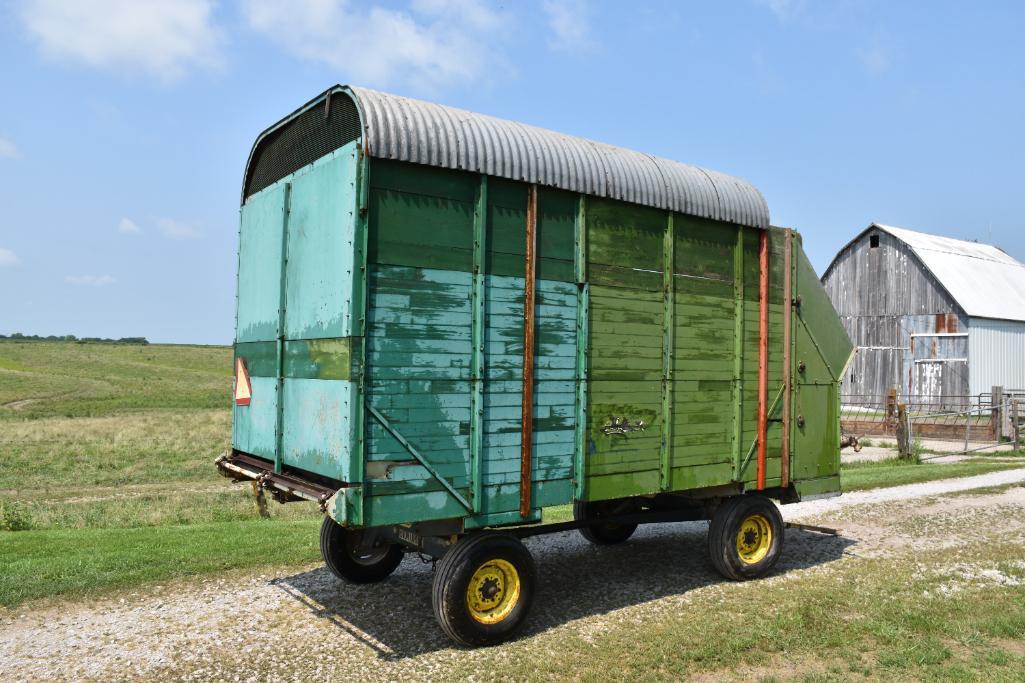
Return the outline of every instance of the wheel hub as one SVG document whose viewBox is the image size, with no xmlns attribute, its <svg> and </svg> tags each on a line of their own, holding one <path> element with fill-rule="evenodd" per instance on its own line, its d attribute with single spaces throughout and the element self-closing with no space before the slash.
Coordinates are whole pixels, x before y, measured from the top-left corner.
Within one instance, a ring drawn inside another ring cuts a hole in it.
<svg viewBox="0 0 1025 683">
<path fill-rule="evenodd" d="M 484 624 L 495 624 L 508 617 L 519 601 L 521 587 L 519 574 L 514 566 L 508 561 L 496 558 L 485 562 L 476 569 L 470 578 L 466 593 L 466 604 L 468 612 L 473 619 Z"/>
<path fill-rule="evenodd" d="M 741 561 L 747 564 L 756 564 L 765 558 L 773 544 L 773 535 L 772 526 L 768 519 L 760 514 L 751 514 L 740 523 L 736 538 L 736 549 Z"/>
</svg>

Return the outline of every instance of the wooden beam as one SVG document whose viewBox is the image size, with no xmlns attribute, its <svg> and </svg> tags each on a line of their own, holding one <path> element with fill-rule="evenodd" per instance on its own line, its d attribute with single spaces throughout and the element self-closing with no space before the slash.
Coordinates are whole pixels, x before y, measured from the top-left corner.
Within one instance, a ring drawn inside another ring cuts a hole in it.
<svg viewBox="0 0 1025 683">
<path fill-rule="evenodd" d="M 783 302 L 783 382 L 782 433 L 780 475 L 780 487 L 786 487 L 789 483 L 790 457 L 790 429 L 792 394 L 792 332 L 793 284 L 792 261 L 793 233 L 791 229 L 786 229 L 784 235 L 784 279 Z"/>
<path fill-rule="evenodd" d="M 757 436 L 758 444 L 756 489 L 761 490 L 765 488 L 765 481 L 767 453 L 767 417 L 768 363 L 769 276 L 768 231 L 764 230 L 760 233 L 759 246 L 759 335 Z"/>
<path fill-rule="evenodd" d="M 523 324 L 524 334 L 522 377 L 521 454 L 520 489 L 520 515 L 527 518 L 531 513 L 533 414 L 533 406 L 535 338 L 536 237 L 538 192 L 537 185 L 530 185 L 528 192 L 526 226 Z"/>
</svg>

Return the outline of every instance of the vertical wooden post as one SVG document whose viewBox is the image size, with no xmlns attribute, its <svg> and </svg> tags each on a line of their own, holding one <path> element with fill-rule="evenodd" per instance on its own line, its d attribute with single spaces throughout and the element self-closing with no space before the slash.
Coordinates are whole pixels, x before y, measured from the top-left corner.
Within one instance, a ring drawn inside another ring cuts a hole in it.
<svg viewBox="0 0 1025 683">
<path fill-rule="evenodd" d="M 587 440 L 587 362 L 589 319 L 589 288 L 587 282 L 587 253 L 586 196 L 580 194 L 575 229 L 575 250 L 574 267 L 577 298 L 575 375 L 576 379 L 576 421 L 574 467 L 574 499 L 583 500 L 585 495 Z"/>
<path fill-rule="evenodd" d="M 790 455 L 790 431 L 792 388 L 792 312 L 793 292 L 792 253 L 793 233 L 791 229 L 786 229 L 784 235 L 784 280 L 783 303 L 783 373 L 782 438 L 780 456 L 780 486 L 786 488 L 789 483 Z"/>
<path fill-rule="evenodd" d="M 743 473 L 741 471 L 743 457 L 744 393 L 743 369 L 745 338 L 745 323 L 744 248 L 745 228 L 738 226 L 733 257 L 734 289 L 734 356 L 733 379 L 733 441 L 734 479 L 741 482 Z"/>
<path fill-rule="evenodd" d="M 660 463 L 660 488 L 664 491 L 669 490 L 672 460 L 673 384 L 673 368 L 675 319 L 674 248 L 674 214 L 669 211 L 664 237 L 663 252 L 663 321 L 662 394 L 662 425 Z"/>
<path fill-rule="evenodd" d="M 1019 400 L 1017 399 L 1013 399 L 1012 404 L 1012 425 L 1014 450 L 1018 450 L 1021 444 L 1020 431 Z"/>
<path fill-rule="evenodd" d="M 1004 411 L 1003 407 L 1004 401 L 1003 390 L 1003 386 L 993 386 L 991 389 L 991 417 L 990 422 L 991 426 L 990 430 L 992 439 L 999 443 L 1002 441 L 1004 434 Z"/>
<path fill-rule="evenodd" d="M 906 404 L 900 402 L 896 407 L 897 415 L 896 430 L 896 434 L 898 453 L 898 457 L 902 459 L 907 459 L 911 457 L 912 450 L 911 445 L 911 436 L 910 423 Z"/>
<path fill-rule="evenodd" d="M 524 306 L 523 320 L 524 324 L 524 336 L 522 380 L 521 453 L 520 489 L 520 516 L 528 517 L 531 512 L 533 405 L 535 323 L 535 285 L 537 204 L 538 198 L 537 185 L 531 185 L 528 190 L 525 251 Z"/>
<path fill-rule="evenodd" d="M 759 491 L 765 488 L 765 475 L 767 455 L 768 350 L 769 285 L 768 238 L 768 231 L 764 230 L 760 232 L 759 247 L 759 344 L 757 438 L 758 442 L 757 457 L 757 472 L 756 487 Z"/>
<path fill-rule="evenodd" d="M 473 251 L 471 305 L 471 343 L 472 347 L 471 366 L 470 463 L 470 497 L 473 513 L 482 512 L 483 442 L 484 368 L 484 333 L 486 304 L 485 272 L 487 208 L 487 175 L 481 175 L 476 193 L 473 232 Z"/>
</svg>

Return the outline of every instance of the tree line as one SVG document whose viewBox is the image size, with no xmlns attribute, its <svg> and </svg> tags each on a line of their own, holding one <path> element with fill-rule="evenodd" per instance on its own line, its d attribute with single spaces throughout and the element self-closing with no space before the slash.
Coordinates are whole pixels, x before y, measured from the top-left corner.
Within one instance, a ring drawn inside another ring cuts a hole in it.
<svg viewBox="0 0 1025 683">
<path fill-rule="evenodd" d="M 144 337 L 127 337 L 117 338 L 83 337 L 79 338 L 74 335 L 50 335 L 46 336 L 36 335 L 26 335 L 19 332 L 15 332 L 10 335 L 6 335 L 0 334 L 0 340 L 25 341 L 58 341 L 82 343 L 130 344 L 143 345 L 149 344 L 148 340 Z"/>
</svg>

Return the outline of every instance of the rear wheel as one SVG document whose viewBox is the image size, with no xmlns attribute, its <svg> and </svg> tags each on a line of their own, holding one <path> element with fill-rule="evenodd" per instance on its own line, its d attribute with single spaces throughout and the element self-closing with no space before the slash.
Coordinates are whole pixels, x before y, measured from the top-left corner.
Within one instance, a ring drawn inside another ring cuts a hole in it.
<svg viewBox="0 0 1025 683">
<path fill-rule="evenodd" d="M 711 560 L 717 571 L 727 578 L 735 580 L 747 580 L 761 577 L 768 573 L 779 559 L 783 546 L 783 522 L 778 508 L 773 501 L 762 496 L 752 495 L 731 498 L 718 507 L 713 515 L 708 531 L 708 547 Z"/>
<path fill-rule="evenodd" d="M 480 532 L 462 537 L 437 563 L 432 592 L 433 607 L 438 623 L 451 638 L 464 645 L 475 646 L 495 645 L 514 637 L 523 626 L 535 593 L 536 571 L 531 555 L 518 539 L 507 534 Z"/>
<path fill-rule="evenodd" d="M 580 501 L 575 501 L 573 507 L 574 519 L 578 521 L 596 520 L 591 524 L 578 530 L 584 538 L 593 543 L 601 545 L 608 545 L 621 543 L 627 540 L 637 528 L 637 523 L 625 524 L 611 521 L 601 522 L 602 517 L 620 514 L 628 514 L 636 509 L 631 501 L 598 501 L 594 502 Z"/>
<path fill-rule="evenodd" d="M 321 527 L 320 540 L 321 554 L 328 569 L 337 577 L 353 583 L 371 583 L 380 581 L 388 577 L 402 561 L 404 554 L 400 546 L 378 539 L 368 544 L 364 543 L 364 532 L 344 528 L 329 517 L 325 517 Z"/>
</svg>

